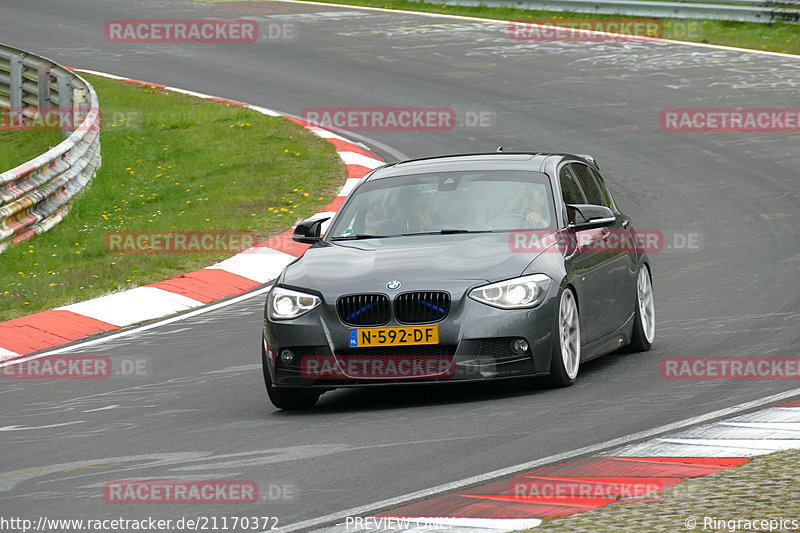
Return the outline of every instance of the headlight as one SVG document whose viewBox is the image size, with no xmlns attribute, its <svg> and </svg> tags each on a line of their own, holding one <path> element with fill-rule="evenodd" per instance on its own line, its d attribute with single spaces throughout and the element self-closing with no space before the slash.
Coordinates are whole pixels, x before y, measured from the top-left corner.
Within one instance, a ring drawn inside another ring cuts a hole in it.
<svg viewBox="0 0 800 533">
<path fill-rule="evenodd" d="M 268 315 L 271 320 L 283 320 L 296 318 L 310 311 L 321 304 L 321 299 L 317 296 L 287 289 L 280 287 L 276 287 L 270 292 L 268 306 Z"/>
<path fill-rule="evenodd" d="M 505 309 L 512 309 L 531 308 L 541 304 L 549 290 L 551 279 L 543 274 L 533 274 L 499 282 L 475 288 L 469 294 L 470 298 L 494 307 Z"/>
</svg>

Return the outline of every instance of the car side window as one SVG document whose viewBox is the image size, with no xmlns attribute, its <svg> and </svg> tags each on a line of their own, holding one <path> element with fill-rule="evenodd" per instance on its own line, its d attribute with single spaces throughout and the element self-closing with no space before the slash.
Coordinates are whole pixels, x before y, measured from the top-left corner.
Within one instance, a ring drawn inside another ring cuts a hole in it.
<svg viewBox="0 0 800 533">
<path fill-rule="evenodd" d="M 574 175 L 570 170 L 568 165 L 565 165 L 561 170 L 559 176 L 563 200 L 567 204 L 582 204 L 587 203 Z"/>
<path fill-rule="evenodd" d="M 615 204 L 607 187 L 602 177 L 598 171 L 590 167 L 589 168 L 597 183 L 598 183 L 604 198 L 607 206 L 613 209 Z"/>
<path fill-rule="evenodd" d="M 601 190 L 600 185 L 587 166 L 579 163 L 574 163 L 569 166 L 576 176 L 586 197 L 588 203 L 601 206 L 610 207 Z"/>
</svg>

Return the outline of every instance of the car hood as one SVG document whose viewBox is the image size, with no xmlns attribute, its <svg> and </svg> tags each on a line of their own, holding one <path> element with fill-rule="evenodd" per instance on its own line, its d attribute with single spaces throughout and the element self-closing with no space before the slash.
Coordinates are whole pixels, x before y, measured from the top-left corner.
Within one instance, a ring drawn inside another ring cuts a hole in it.
<svg viewBox="0 0 800 533">
<path fill-rule="evenodd" d="M 424 235 L 360 240 L 355 241 L 321 242 L 306 251 L 301 258 L 286 268 L 282 283 L 300 288 L 316 289 L 325 292 L 335 287 L 342 291 L 385 290 L 386 282 L 400 280 L 404 287 L 410 289 L 418 282 L 468 280 L 491 282 L 520 275 L 538 254 L 511 252 L 508 233 L 477 234 Z"/>
</svg>

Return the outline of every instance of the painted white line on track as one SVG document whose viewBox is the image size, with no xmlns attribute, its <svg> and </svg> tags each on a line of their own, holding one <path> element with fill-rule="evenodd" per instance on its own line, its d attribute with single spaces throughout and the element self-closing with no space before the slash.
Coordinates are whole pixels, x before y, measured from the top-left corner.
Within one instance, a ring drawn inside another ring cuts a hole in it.
<svg viewBox="0 0 800 533">
<path fill-rule="evenodd" d="M 2 362 L 0 366 L 2 368 L 12 365 L 49 356 L 77 350 L 135 334 L 216 310 L 217 309 L 229 306 L 254 297 L 263 295 L 271 289 L 270 285 L 236 297 L 225 301 L 208 305 L 199 309 L 141 326 L 71 345 L 60 347 L 46 352 Z"/>
<path fill-rule="evenodd" d="M 787 400 L 800 395 L 800 388 L 783 392 L 657 427 L 617 438 L 538 459 L 440 485 L 426 489 L 352 508 L 313 519 L 309 519 L 282 527 L 275 530 L 284 533 L 324 525 L 349 517 L 361 516 L 381 509 L 393 507 L 476 484 L 511 475 L 519 472 L 581 456 L 596 453 L 702 423 L 722 418 L 770 404 Z"/>
<path fill-rule="evenodd" d="M 273 0 L 279 2 L 359 10 L 406 14 L 434 18 L 445 18 L 459 20 L 508 24 L 515 21 L 468 16 L 393 9 L 343 4 L 336 4 L 303 0 Z M 800 55 L 733 47 L 721 45 L 647 37 L 639 37 L 636 41 L 647 41 L 660 42 L 697 47 L 738 52 L 753 53 L 778 57 L 784 57 L 800 59 Z M 544 28 L 562 28 L 564 27 L 535 24 L 530 24 L 530 26 Z M 620 34 L 593 31 L 592 33 L 618 37 Z"/>
<path fill-rule="evenodd" d="M 774 431 L 795 431 L 800 432 L 800 422 L 722 422 L 719 424 L 723 426 L 752 429 L 762 429 Z"/>
</svg>

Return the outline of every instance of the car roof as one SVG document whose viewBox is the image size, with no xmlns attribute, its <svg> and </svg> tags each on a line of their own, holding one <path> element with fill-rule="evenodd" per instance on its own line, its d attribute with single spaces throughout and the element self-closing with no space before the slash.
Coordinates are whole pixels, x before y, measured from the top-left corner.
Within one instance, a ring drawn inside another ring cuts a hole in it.
<svg viewBox="0 0 800 533">
<path fill-rule="evenodd" d="M 486 153 L 452 154 L 414 159 L 391 163 L 378 168 L 368 176 L 368 180 L 387 178 L 402 175 L 435 172 L 479 170 L 512 170 L 543 171 L 543 164 L 546 159 L 555 156 L 561 159 L 570 159 L 585 160 L 594 165 L 594 161 L 586 156 L 580 156 L 571 154 L 550 152 L 488 152 Z"/>
</svg>

